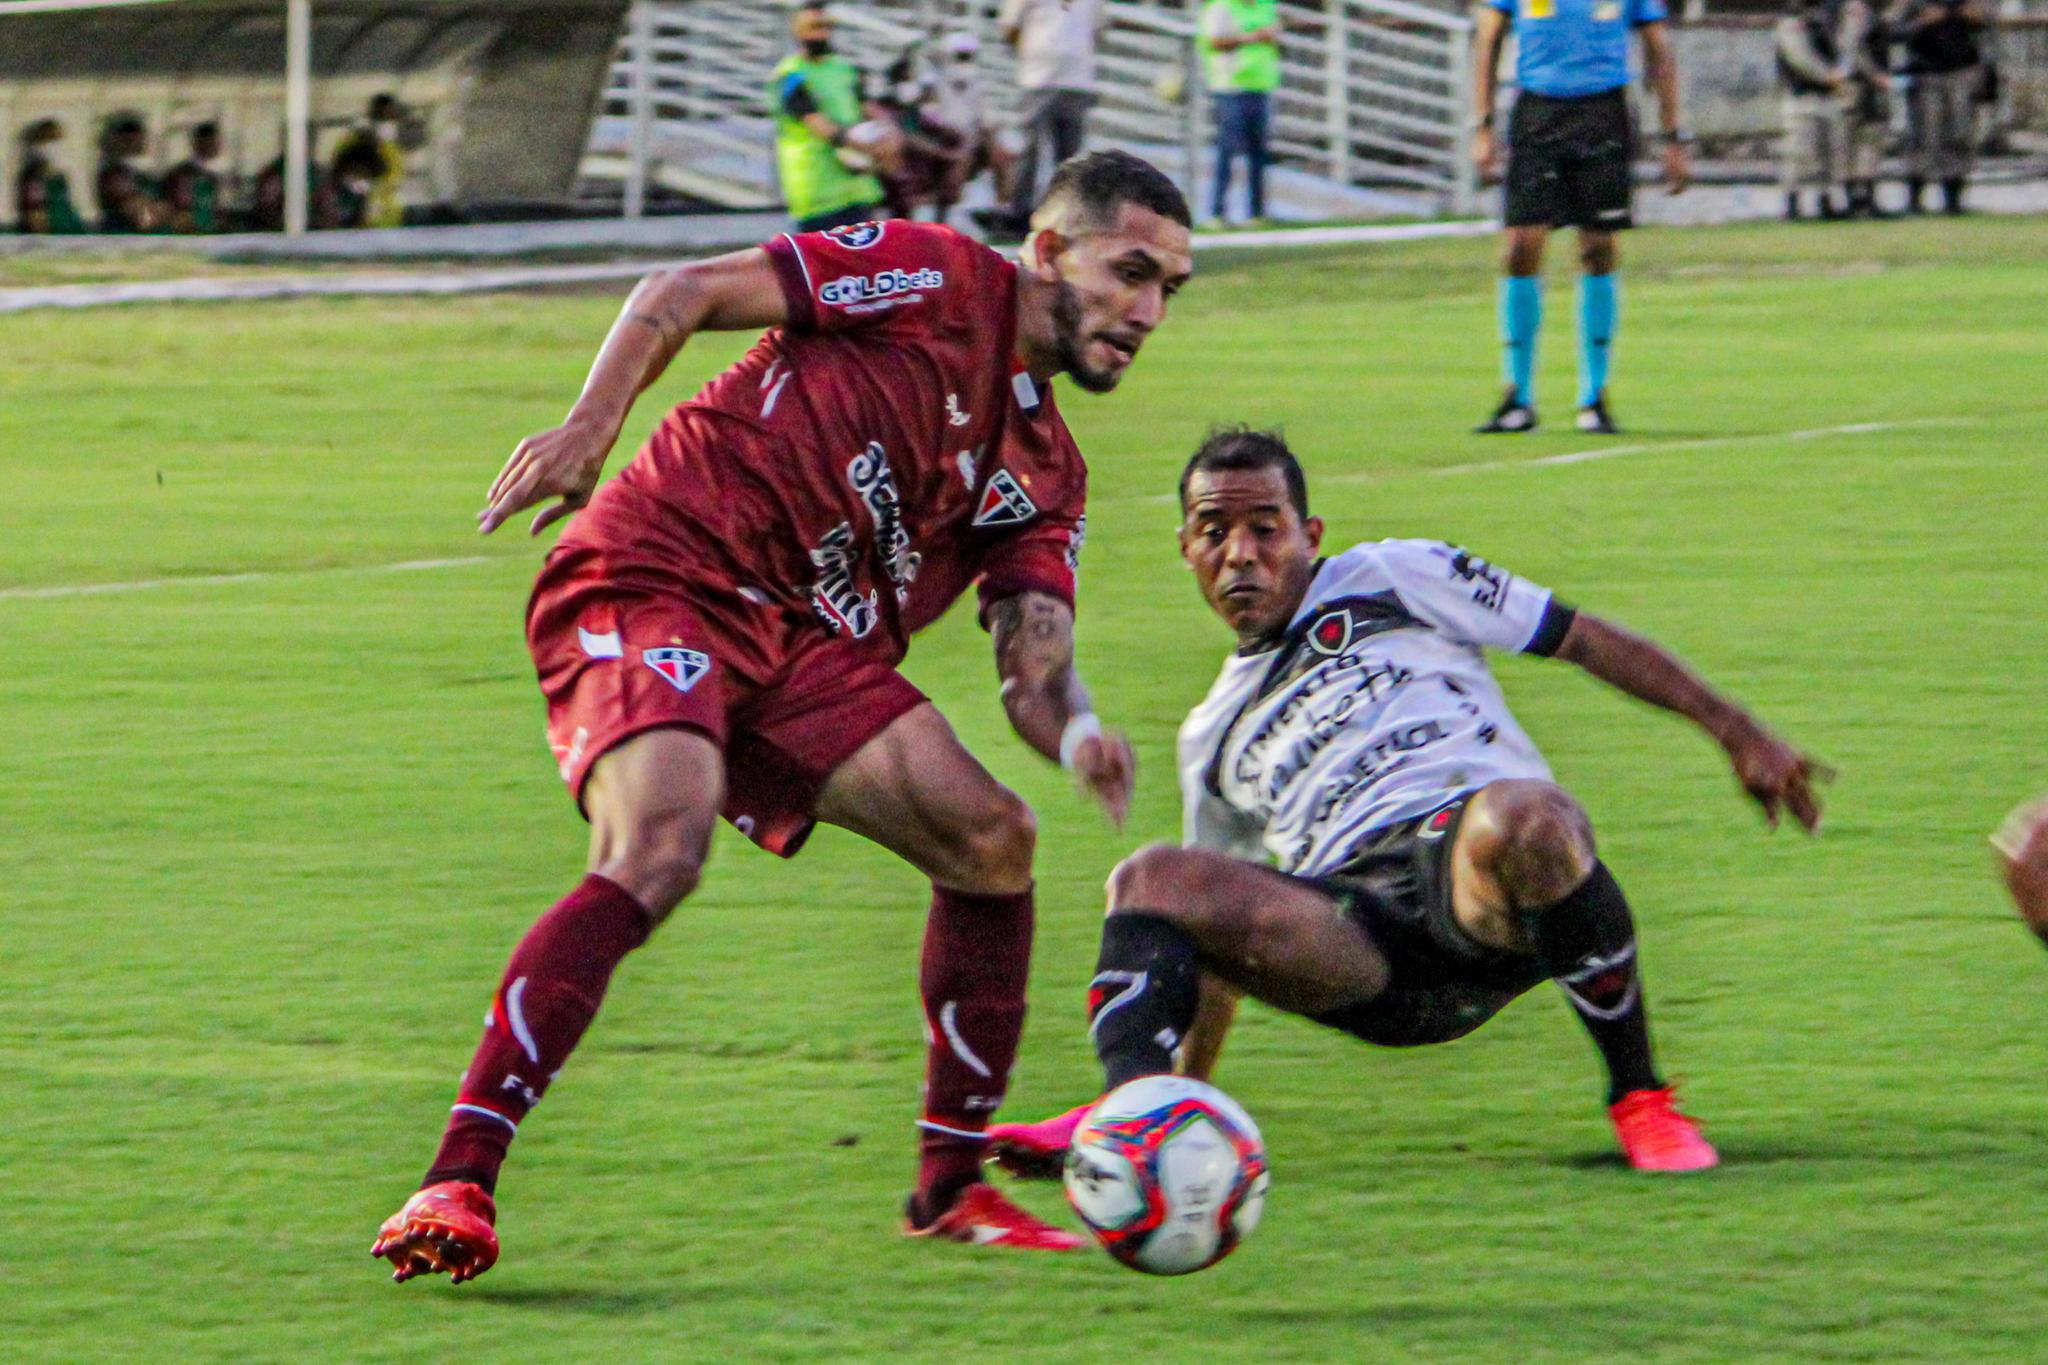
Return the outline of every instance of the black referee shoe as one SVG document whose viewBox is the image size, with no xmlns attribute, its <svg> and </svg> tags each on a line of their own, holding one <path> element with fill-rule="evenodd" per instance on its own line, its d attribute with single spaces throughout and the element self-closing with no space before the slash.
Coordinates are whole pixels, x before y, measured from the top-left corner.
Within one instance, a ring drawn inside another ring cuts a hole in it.
<svg viewBox="0 0 2048 1365">
<path fill-rule="evenodd" d="M 1521 402 L 1515 389 L 1509 386 L 1501 403 L 1489 421 L 1475 429 L 1475 434 L 1519 434 L 1535 430 L 1539 423 L 1537 412 L 1532 405 Z"/>
<path fill-rule="evenodd" d="M 1578 431 L 1591 434 L 1614 435 L 1620 434 L 1620 430 L 1607 411 L 1604 389 L 1591 404 L 1581 407 L 1577 415 L 1576 426 Z"/>
</svg>

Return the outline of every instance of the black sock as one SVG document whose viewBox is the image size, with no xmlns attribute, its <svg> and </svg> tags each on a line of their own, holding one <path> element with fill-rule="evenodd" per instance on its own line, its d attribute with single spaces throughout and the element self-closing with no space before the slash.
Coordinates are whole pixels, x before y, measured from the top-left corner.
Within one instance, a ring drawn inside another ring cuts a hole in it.
<svg viewBox="0 0 2048 1365">
<path fill-rule="evenodd" d="M 1945 211 L 1952 214 L 1961 212 L 1963 203 L 1964 181 L 1959 178 L 1942 181 L 1942 192 Z"/>
<path fill-rule="evenodd" d="M 1173 1072 L 1173 1053 L 1196 1017 L 1199 998 L 1199 968 L 1193 944 L 1177 926 L 1154 914 L 1117 912 L 1105 920 L 1098 966 L 1089 991 L 1090 1033 L 1105 1070 L 1106 1090 L 1140 1077 Z"/>
<path fill-rule="evenodd" d="M 1637 969 L 1633 921 L 1625 896 L 1604 863 L 1597 863 L 1585 881 L 1556 904 L 1531 914 L 1529 924 L 1544 968 L 1559 984 L 1600 1051 L 1610 1076 L 1609 1103 L 1615 1102 L 1628 1092 L 1661 1087 L 1652 1061 L 1646 1013 Z"/>
<path fill-rule="evenodd" d="M 1925 181 L 1917 176 L 1907 179 L 1908 199 L 1908 207 L 1911 212 L 1922 212 Z"/>
</svg>

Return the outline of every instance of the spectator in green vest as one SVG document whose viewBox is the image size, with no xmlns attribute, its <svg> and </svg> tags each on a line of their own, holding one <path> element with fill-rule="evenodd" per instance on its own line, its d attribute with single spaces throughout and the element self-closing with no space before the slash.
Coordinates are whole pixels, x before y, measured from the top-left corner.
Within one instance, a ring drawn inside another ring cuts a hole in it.
<svg viewBox="0 0 2048 1365">
<path fill-rule="evenodd" d="M 190 136 L 191 154 L 172 168 L 165 178 L 164 193 L 170 215 L 171 230 L 180 233 L 214 233 L 222 230 L 221 209 L 223 158 L 223 143 L 219 124 L 209 121 L 193 127 Z"/>
<path fill-rule="evenodd" d="M 798 7 L 792 18 L 792 34 L 800 49 L 776 66 L 769 94 L 775 116 L 777 165 L 783 192 L 799 231 L 814 231 L 868 220 L 879 215 L 885 192 L 873 172 L 879 161 L 886 168 L 894 159 L 900 135 L 890 126 L 866 117 L 859 69 L 831 52 L 832 24 L 822 4 Z"/>
<path fill-rule="evenodd" d="M 76 234 L 85 232 L 85 225 L 72 200 L 67 176 L 55 163 L 54 148 L 63 138 L 62 126 L 56 119 L 44 118 L 27 125 L 20 134 L 21 158 L 15 181 L 16 224 L 18 232 L 38 234 Z"/>
<path fill-rule="evenodd" d="M 1217 221 L 1225 220 L 1228 191 L 1235 161 L 1241 157 L 1247 162 L 1250 217 L 1257 220 L 1266 218 L 1265 191 L 1273 95 L 1280 83 L 1280 41 L 1282 26 L 1277 0 L 1208 0 L 1201 17 L 1201 39 L 1206 78 L 1212 97 L 1217 143 L 1210 216 Z"/>
</svg>

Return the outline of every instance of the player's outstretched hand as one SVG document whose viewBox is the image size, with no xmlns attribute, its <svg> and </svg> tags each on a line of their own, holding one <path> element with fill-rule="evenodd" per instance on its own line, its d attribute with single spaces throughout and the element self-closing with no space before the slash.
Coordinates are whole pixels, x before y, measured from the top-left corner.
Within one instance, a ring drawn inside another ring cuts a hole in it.
<svg viewBox="0 0 2048 1365">
<path fill-rule="evenodd" d="M 573 418 L 563 424 L 520 441 L 488 492 L 486 506 L 478 515 L 479 533 L 488 534 L 520 511 L 554 497 L 560 500 L 542 510 L 533 520 L 530 531 L 536 535 L 553 522 L 585 506 L 594 490 L 617 432 Z"/>
<path fill-rule="evenodd" d="M 1101 804 L 1118 830 L 1123 828 L 1128 814 L 1135 781 L 1136 759 L 1130 744 L 1121 732 L 1106 730 L 1085 741 L 1075 750 L 1073 770 L 1080 786 Z"/>
<path fill-rule="evenodd" d="M 1809 833 L 1818 832 L 1823 809 L 1816 788 L 1818 784 L 1834 780 L 1834 770 L 1754 724 L 1728 746 L 1730 759 L 1740 784 L 1763 809 L 1768 826 L 1775 831 L 1783 808 Z"/>
</svg>

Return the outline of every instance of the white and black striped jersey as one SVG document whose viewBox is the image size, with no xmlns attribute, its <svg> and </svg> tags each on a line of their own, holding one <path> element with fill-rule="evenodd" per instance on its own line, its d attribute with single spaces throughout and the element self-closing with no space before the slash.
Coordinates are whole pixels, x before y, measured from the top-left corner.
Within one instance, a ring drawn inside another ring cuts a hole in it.
<svg viewBox="0 0 2048 1365">
<path fill-rule="evenodd" d="M 1459 793 L 1505 778 L 1550 778 L 1548 766 L 1511 714 L 1482 654 L 1483 646 L 1548 656 L 1560 646 L 1575 614 L 1545 590 L 1450 545 L 1421 539 L 1366 542 L 1319 565 L 1297 614 L 1275 647 L 1229 658 L 1209 695 L 1185 720 L 1177 742 L 1187 843 L 1272 863 L 1289 874 L 1324 875 L 1341 867 L 1370 832 L 1432 811 Z"/>
</svg>

